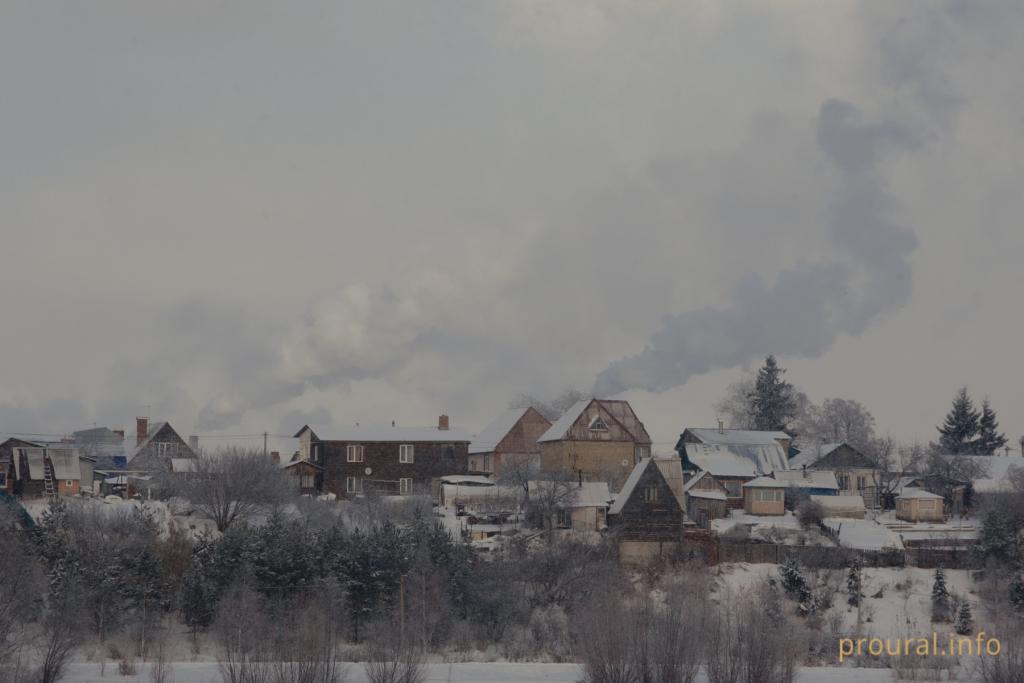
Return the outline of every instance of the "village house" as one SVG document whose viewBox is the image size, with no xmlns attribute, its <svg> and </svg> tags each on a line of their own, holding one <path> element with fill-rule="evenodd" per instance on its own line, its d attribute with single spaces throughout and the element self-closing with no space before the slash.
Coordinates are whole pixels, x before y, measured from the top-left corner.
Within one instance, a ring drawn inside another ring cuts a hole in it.
<svg viewBox="0 0 1024 683">
<path fill-rule="evenodd" d="M 8 488 L 9 492 L 15 495 L 25 497 L 36 497 L 58 495 L 77 495 L 82 489 L 82 470 L 77 449 L 58 442 L 39 444 L 16 439 L 8 439 L 2 446 L 0 457 L 9 458 L 5 473 L 14 477 L 13 485 Z"/>
<path fill-rule="evenodd" d="M 743 484 L 743 506 L 746 513 L 752 515 L 777 516 L 785 514 L 785 490 L 789 485 L 770 476 L 762 476 Z"/>
<path fill-rule="evenodd" d="M 611 498 L 608 486 L 605 482 L 555 482 L 542 480 L 528 482 L 529 496 L 534 499 L 547 496 L 557 498 L 555 527 L 569 529 L 578 532 L 604 530 L 607 526 L 607 515 Z M 553 493 L 553 487 L 564 487 L 564 493 Z"/>
<path fill-rule="evenodd" d="M 279 452 L 275 451 L 270 454 L 271 459 L 283 469 L 288 476 L 288 480 L 291 487 L 302 495 L 314 495 L 319 492 L 321 485 L 323 468 L 318 464 L 305 460 L 301 460 L 296 457 L 289 461 L 281 463 Z"/>
<path fill-rule="evenodd" d="M 944 502 L 943 497 L 925 490 L 911 487 L 906 487 L 896 498 L 895 517 L 900 520 L 914 523 L 921 522 L 944 522 Z"/>
<path fill-rule="evenodd" d="M 501 473 L 503 461 L 516 460 L 539 462 L 540 452 L 538 440 L 551 426 L 551 422 L 532 407 L 508 409 L 499 415 L 473 439 L 469 447 L 469 471 L 497 476 Z"/>
<path fill-rule="evenodd" d="M 9 494 L 19 496 L 23 495 L 24 481 L 17 476 L 21 469 L 20 462 L 16 462 L 16 457 L 20 458 L 20 454 L 16 454 L 16 448 L 36 448 L 39 444 L 12 437 L 5 440 L 0 444 L 0 490 Z"/>
<path fill-rule="evenodd" d="M 441 415 L 437 427 L 355 427 L 338 429 L 327 438 L 322 438 L 306 424 L 294 435 L 299 441 L 299 460 L 310 461 L 323 468 L 323 492 L 330 492 L 339 497 L 351 498 L 370 493 L 385 495 L 430 494 L 436 499 L 440 493 L 439 488 L 441 476 L 468 473 L 468 446 L 472 438 L 460 430 L 450 429 L 448 415 Z"/>
<path fill-rule="evenodd" d="M 767 473 L 761 471 L 755 461 L 732 452 L 728 447 L 714 444 L 680 443 L 676 445 L 680 456 L 682 472 L 687 481 L 703 473 L 726 492 L 727 507 L 731 509 L 739 509 L 743 507 L 743 484 Z"/>
<path fill-rule="evenodd" d="M 568 473 L 581 481 L 605 481 L 613 491 L 618 489 L 639 461 L 651 454 L 651 439 L 627 401 L 619 400 L 588 399 L 578 402 L 568 410 L 539 438 L 541 473 Z"/>
<path fill-rule="evenodd" d="M 680 437 L 675 450 L 680 451 L 682 444 L 707 444 L 727 447 L 730 451 L 754 462 L 760 473 L 766 473 L 788 469 L 788 459 L 792 444 L 792 438 L 786 432 L 736 429 L 726 429 L 720 421 L 718 428 L 685 428 Z"/>
<path fill-rule="evenodd" d="M 683 475 L 678 457 L 649 457 L 641 460 L 635 467 L 609 510 L 609 529 L 617 543 L 620 561 L 629 565 L 647 565 L 669 557 L 680 560 L 701 559 L 712 562 L 717 550 L 717 543 L 708 531 L 699 529 L 686 515 L 685 508 Z"/>
<path fill-rule="evenodd" d="M 177 466 L 186 466 L 190 471 L 188 461 L 197 457 L 193 449 L 168 422 L 157 422 L 150 424 L 147 417 L 137 417 L 136 422 L 136 445 L 127 458 L 126 470 L 133 473 L 145 473 L 174 472 L 177 460 Z"/>
<path fill-rule="evenodd" d="M 791 499 L 804 499 L 808 496 L 836 496 L 839 492 L 839 487 L 834 473 L 828 470 L 816 470 L 802 469 L 773 472 L 772 476 L 779 481 L 787 485 L 792 494 Z"/>
<path fill-rule="evenodd" d="M 789 468 L 793 470 L 830 471 L 834 473 L 838 487 L 838 495 L 859 495 L 863 497 L 865 506 L 876 509 L 880 504 L 878 489 L 881 472 L 873 461 L 856 449 L 846 443 L 835 443 L 810 446 L 796 454 L 789 462 Z"/>
<path fill-rule="evenodd" d="M 686 481 L 684 488 L 687 515 L 699 527 L 705 529 L 709 528 L 711 520 L 722 518 L 728 516 L 727 492 L 724 486 L 720 483 L 707 471 L 700 471 L 694 476 L 689 477 Z"/>
</svg>

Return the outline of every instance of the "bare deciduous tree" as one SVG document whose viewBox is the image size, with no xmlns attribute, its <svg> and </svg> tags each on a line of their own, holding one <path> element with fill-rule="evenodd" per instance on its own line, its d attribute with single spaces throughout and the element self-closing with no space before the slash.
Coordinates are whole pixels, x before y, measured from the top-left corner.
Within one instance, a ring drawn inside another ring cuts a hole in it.
<svg viewBox="0 0 1024 683">
<path fill-rule="evenodd" d="M 213 520 L 219 531 L 225 531 L 235 521 L 248 519 L 257 512 L 283 502 L 293 495 L 285 479 L 286 475 L 278 465 L 258 451 L 239 449 L 229 449 L 219 453 L 198 458 L 193 472 L 177 476 L 170 485 L 175 493 L 187 499 L 201 512 Z"/>
</svg>

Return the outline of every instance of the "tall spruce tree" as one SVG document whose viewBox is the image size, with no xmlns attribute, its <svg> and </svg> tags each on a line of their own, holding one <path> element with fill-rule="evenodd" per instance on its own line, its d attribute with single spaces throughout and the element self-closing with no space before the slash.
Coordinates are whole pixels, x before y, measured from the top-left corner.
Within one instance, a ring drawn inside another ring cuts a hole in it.
<svg viewBox="0 0 1024 683">
<path fill-rule="evenodd" d="M 943 424 L 937 428 L 940 434 L 939 445 L 941 452 L 951 454 L 973 454 L 976 447 L 976 440 L 980 427 L 980 413 L 975 409 L 967 391 L 967 386 L 960 388 L 954 398 L 952 407 Z"/>
<path fill-rule="evenodd" d="M 752 414 L 755 430 L 784 431 L 796 416 L 797 404 L 793 385 L 783 379 L 785 369 L 779 366 L 774 356 L 770 355 L 765 359 L 765 364 L 758 372 L 751 401 Z"/>
<path fill-rule="evenodd" d="M 954 627 L 957 634 L 963 636 L 970 635 L 973 630 L 973 616 L 968 602 L 965 599 L 960 605 L 955 618 Z"/>
<path fill-rule="evenodd" d="M 982 403 L 982 409 L 979 421 L 979 429 L 975 452 L 982 455 L 992 455 L 1007 445 L 1007 438 L 1005 433 L 1000 433 L 995 411 L 991 407 L 987 396 Z"/>
<path fill-rule="evenodd" d="M 949 594 L 944 571 L 941 567 L 935 570 L 932 591 L 931 595 L 932 599 L 932 620 L 936 622 L 945 622 L 949 620 L 950 614 Z"/>
</svg>

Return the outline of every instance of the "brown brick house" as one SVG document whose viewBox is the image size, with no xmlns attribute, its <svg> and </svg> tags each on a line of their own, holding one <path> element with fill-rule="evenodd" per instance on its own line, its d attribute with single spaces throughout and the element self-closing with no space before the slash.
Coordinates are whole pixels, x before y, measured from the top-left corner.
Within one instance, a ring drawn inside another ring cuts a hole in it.
<svg viewBox="0 0 1024 683">
<path fill-rule="evenodd" d="M 341 429 L 323 439 L 306 424 L 294 436 L 300 440 L 299 460 L 307 460 L 323 468 L 323 491 L 332 493 L 339 497 L 350 498 L 371 492 L 386 495 L 402 495 L 414 493 L 425 493 L 433 495 L 436 484 L 443 475 L 468 473 L 468 449 L 471 437 L 460 430 L 449 429 L 448 416 L 440 416 L 437 427 L 356 427 Z"/>
<path fill-rule="evenodd" d="M 618 490 L 640 460 L 651 455 L 651 438 L 627 401 L 619 400 L 588 399 L 576 403 L 537 440 L 540 446 L 541 471 L 549 473 L 571 473 L 583 481 L 605 481 L 614 492 Z"/>
<path fill-rule="evenodd" d="M 538 440 L 551 426 L 551 422 L 532 407 L 508 409 L 498 416 L 474 438 L 469 447 L 469 471 L 497 476 L 501 473 L 502 461 L 512 458 L 539 460 L 540 450 Z"/>
</svg>

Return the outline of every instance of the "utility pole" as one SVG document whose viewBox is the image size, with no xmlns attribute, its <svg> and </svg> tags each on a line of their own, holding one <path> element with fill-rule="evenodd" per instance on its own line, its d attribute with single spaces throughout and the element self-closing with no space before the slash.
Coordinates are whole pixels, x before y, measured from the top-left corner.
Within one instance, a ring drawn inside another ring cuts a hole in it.
<svg viewBox="0 0 1024 683">
<path fill-rule="evenodd" d="M 268 433 L 265 431 L 263 434 L 263 454 L 265 458 L 267 455 L 267 443 Z"/>
<path fill-rule="evenodd" d="M 399 652 L 404 654 L 405 613 L 404 600 L 404 590 L 405 576 L 403 573 L 400 577 L 400 641 Z"/>
</svg>

